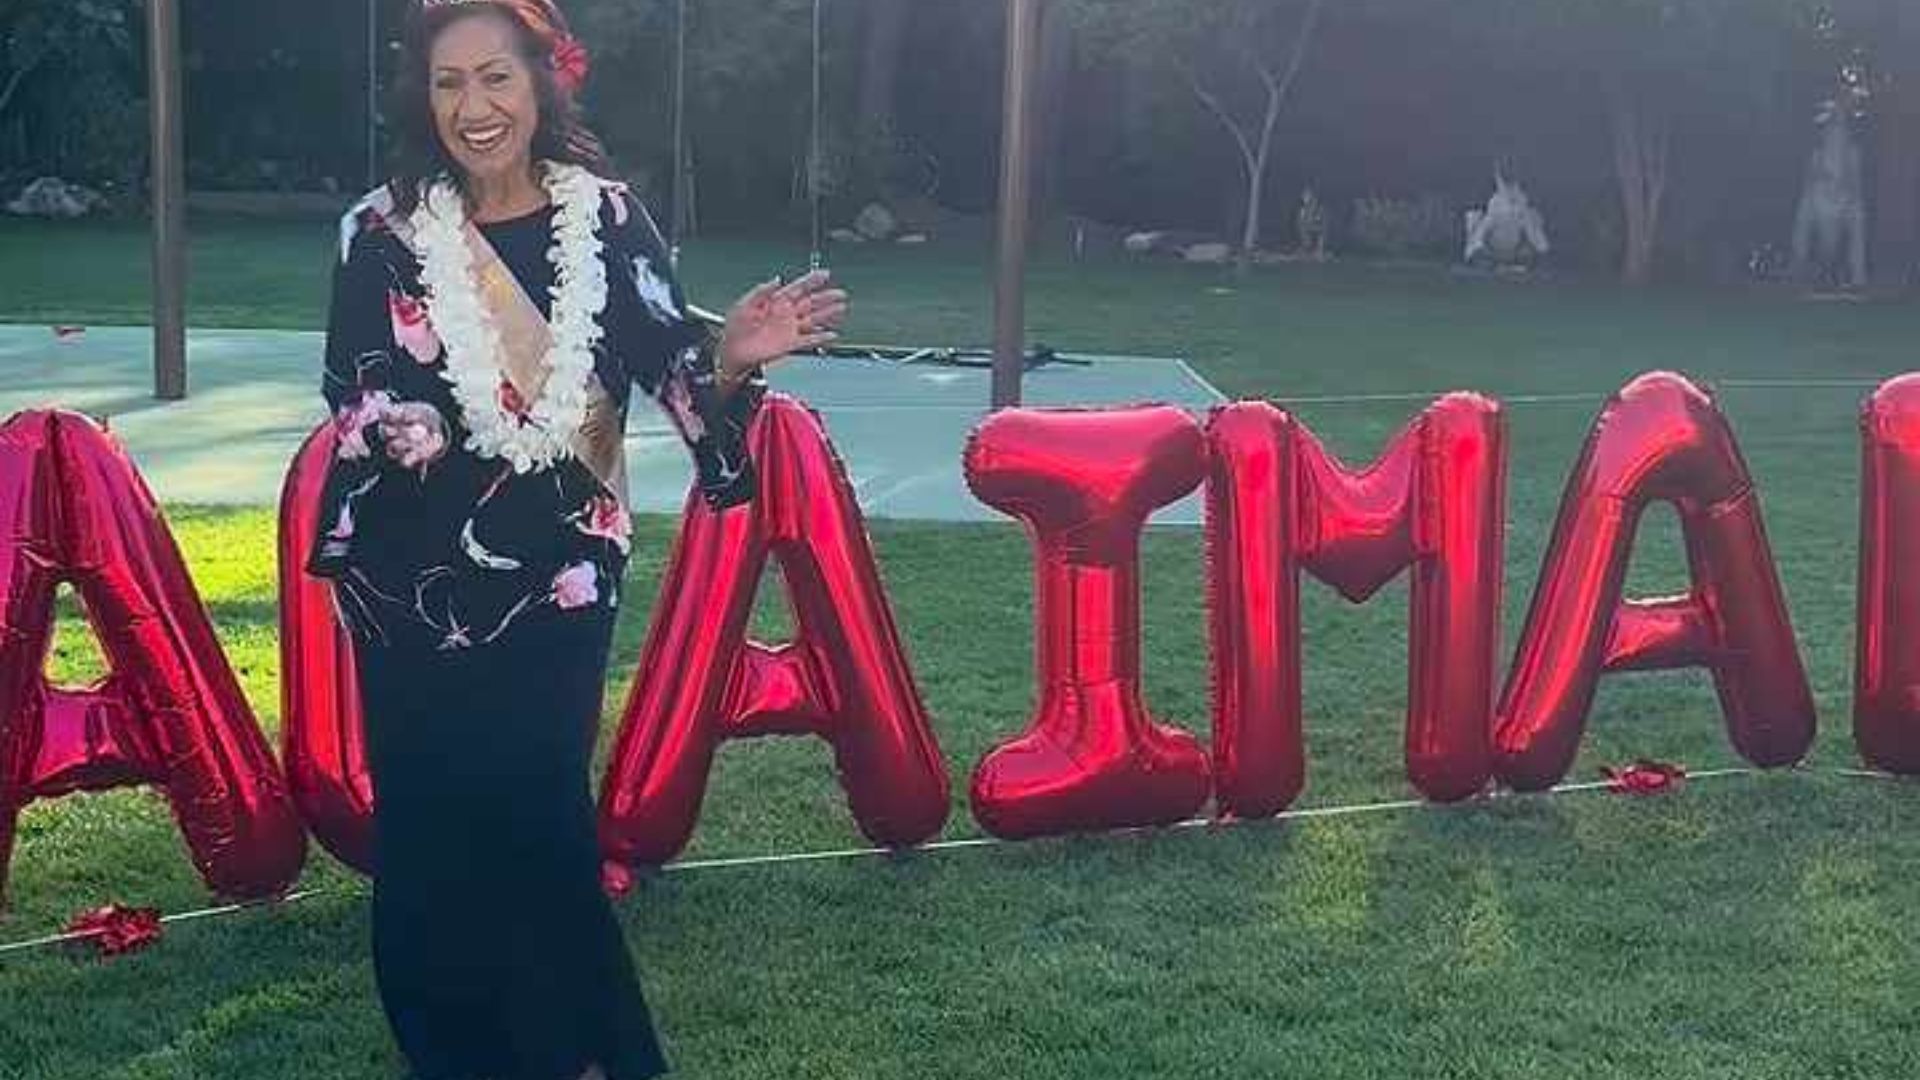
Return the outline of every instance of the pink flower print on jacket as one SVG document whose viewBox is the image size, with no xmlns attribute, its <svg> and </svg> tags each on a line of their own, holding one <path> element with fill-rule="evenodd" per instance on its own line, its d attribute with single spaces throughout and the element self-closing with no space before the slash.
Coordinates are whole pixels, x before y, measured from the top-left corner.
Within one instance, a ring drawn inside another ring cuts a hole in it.
<svg viewBox="0 0 1920 1080">
<path fill-rule="evenodd" d="M 342 503 L 336 522 L 328 534 L 328 539 L 343 541 L 352 539 L 355 532 L 355 524 L 353 514 L 353 505 L 351 499 Z"/>
<path fill-rule="evenodd" d="M 623 556 L 629 554 L 631 547 L 631 520 L 617 500 L 609 496 L 601 495 L 593 498 L 576 516 L 576 523 L 579 531 L 586 535 L 607 540 L 614 544 Z"/>
<path fill-rule="evenodd" d="M 572 565 L 555 577 L 553 585 L 553 597 L 556 604 L 561 610 L 575 610 L 594 604 L 599 598 L 597 569 L 593 563 L 583 561 Z"/>
<path fill-rule="evenodd" d="M 425 303 L 398 290 L 389 290 L 389 309 L 394 339 L 418 364 L 431 365 L 437 361 L 442 351 L 441 343 L 429 320 Z"/>
<path fill-rule="evenodd" d="M 384 432 L 387 436 L 386 452 L 391 459 L 405 468 L 419 470 L 424 474 L 428 467 L 443 457 L 448 445 L 444 424 L 437 409 L 433 405 L 417 402 L 395 404 L 390 410 Z"/>
<path fill-rule="evenodd" d="M 334 420 L 338 439 L 336 458 L 343 460 L 355 460 L 367 458 L 373 452 L 365 440 L 365 430 L 386 420 L 393 412 L 393 400 L 385 390 L 362 393 L 355 404 L 341 409 Z"/>
</svg>

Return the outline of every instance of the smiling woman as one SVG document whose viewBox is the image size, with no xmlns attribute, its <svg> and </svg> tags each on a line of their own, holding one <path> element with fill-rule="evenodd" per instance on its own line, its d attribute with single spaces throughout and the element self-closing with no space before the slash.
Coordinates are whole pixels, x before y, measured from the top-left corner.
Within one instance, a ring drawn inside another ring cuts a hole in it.
<svg viewBox="0 0 1920 1080">
<path fill-rule="evenodd" d="M 516 198 L 523 213 L 539 208 L 543 197 L 525 164 L 532 161 L 558 162 L 606 173 L 608 164 L 598 138 L 585 127 L 574 95 L 586 74 L 586 51 L 566 30 L 556 11 L 552 19 L 537 11 L 516 18 L 484 0 L 429 0 L 411 27 L 396 112 L 402 129 L 400 175 L 395 183 L 402 210 L 409 210 L 424 181 L 436 174 L 450 174 L 468 196 L 512 217 Z"/>
<path fill-rule="evenodd" d="M 418 1077 L 649 1077 L 665 1069 L 644 999 L 600 885 L 596 830 L 587 776 L 618 593 L 632 545 L 622 436 L 633 383 L 652 396 L 683 436 L 705 497 L 718 508 L 751 500 L 757 487 L 744 436 L 763 393 L 762 366 L 832 340 L 846 300 L 820 273 L 751 290 L 717 328 L 691 314 L 648 213 L 610 173 L 575 104 L 587 57 L 551 0 L 425 0 L 411 13 L 398 92 L 403 151 L 397 178 L 368 195 L 342 220 L 323 386 L 339 439 L 323 487 L 310 572 L 328 579 L 352 631 L 375 806 L 374 964 L 389 1023 Z"/>
</svg>

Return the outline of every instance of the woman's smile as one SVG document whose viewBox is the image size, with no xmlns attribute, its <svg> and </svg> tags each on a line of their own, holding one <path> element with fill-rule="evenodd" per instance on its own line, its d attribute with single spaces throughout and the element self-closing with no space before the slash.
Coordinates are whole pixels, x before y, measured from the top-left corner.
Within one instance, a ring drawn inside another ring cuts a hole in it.
<svg viewBox="0 0 1920 1080">
<path fill-rule="evenodd" d="M 512 129 L 510 124 L 499 122 L 492 122 L 463 128 L 459 132 L 459 139 L 470 152 L 481 155 L 491 154 L 505 145 Z"/>
</svg>

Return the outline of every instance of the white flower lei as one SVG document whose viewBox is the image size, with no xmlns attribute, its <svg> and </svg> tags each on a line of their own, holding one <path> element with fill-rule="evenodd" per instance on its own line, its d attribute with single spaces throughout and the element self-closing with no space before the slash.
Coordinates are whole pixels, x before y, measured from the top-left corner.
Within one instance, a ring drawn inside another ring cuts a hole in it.
<svg viewBox="0 0 1920 1080">
<path fill-rule="evenodd" d="M 572 441 L 585 417 L 588 387 L 594 368 L 594 348 L 603 334 L 597 318 L 607 298 L 607 281 L 597 229 L 601 183 L 582 167 L 548 162 L 544 166 L 543 182 L 557 211 L 554 226 L 555 241 L 548 254 L 556 272 L 550 319 L 552 347 L 544 362 L 545 384 L 523 419 L 506 411 L 499 398 L 505 369 L 497 360 L 500 336 L 480 298 L 472 256 L 464 235 L 466 216 L 463 198 L 448 179 L 435 182 L 410 220 L 420 254 L 429 317 L 446 350 L 445 380 L 449 382 L 469 433 L 465 446 L 482 457 L 506 459 L 519 474 L 546 468 L 572 454 Z"/>
</svg>

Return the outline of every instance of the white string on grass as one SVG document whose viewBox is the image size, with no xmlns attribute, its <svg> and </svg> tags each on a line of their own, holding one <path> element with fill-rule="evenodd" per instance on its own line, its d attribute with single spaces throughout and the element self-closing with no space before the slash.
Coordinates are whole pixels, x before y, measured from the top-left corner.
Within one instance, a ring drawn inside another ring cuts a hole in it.
<svg viewBox="0 0 1920 1080">
<path fill-rule="evenodd" d="M 1265 818 L 1192 818 L 1170 825 L 1115 830 L 1081 837 L 1118 837 L 1197 829 L 1219 830 L 1275 822 L 1303 821 L 1419 810 L 1447 810 L 1489 805 L 1504 801 L 1576 794 L 1610 789 L 1611 780 L 1562 784 L 1537 794 L 1499 790 L 1459 803 L 1447 804 L 1421 800 L 1397 800 L 1288 810 Z M 688 860 L 668 864 L 654 873 L 670 876 L 716 870 L 782 866 L 891 857 L 904 860 L 915 855 L 1000 847 L 1028 843 L 991 837 L 976 837 L 933 842 L 906 849 L 868 847 Z M 160 921 L 168 925 L 235 914 L 254 909 L 280 907 L 323 896 L 363 893 L 364 887 L 340 886 L 300 890 L 278 899 L 222 905 L 163 916 Z M 32 951 L 85 940 L 102 934 L 102 930 L 64 933 L 0 945 L 0 955 Z M 1750 768 L 1726 768 L 1687 773 L 1685 782 L 1760 775 L 1764 771 Z M 1825 774 L 1854 779 L 1900 780 L 1890 774 L 1858 769 L 1802 769 L 1791 771 Z"/>
</svg>

